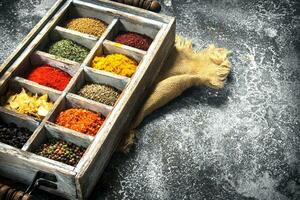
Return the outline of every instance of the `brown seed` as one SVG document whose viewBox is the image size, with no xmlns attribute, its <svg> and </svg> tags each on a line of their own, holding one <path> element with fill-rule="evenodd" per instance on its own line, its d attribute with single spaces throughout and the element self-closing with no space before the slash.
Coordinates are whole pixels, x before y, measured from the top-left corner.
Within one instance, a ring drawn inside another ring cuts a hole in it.
<svg viewBox="0 0 300 200">
<path fill-rule="evenodd" d="M 101 37 L 102 33 L 103 34 L 107 27 L 107 24 L 103 21 L 93 18 L 74 18 L 76 19 L 72 19 L 66 24 L 66 28 L 77 31 L 87 34 L 93 35 L 97 37 Z"/>
</svg>

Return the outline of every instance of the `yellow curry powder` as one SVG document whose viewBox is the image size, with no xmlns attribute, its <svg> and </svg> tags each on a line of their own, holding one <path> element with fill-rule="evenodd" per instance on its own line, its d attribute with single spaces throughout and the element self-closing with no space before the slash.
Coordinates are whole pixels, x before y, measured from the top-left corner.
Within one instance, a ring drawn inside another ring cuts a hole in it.
<svg viewBox="0 0 300 200">
<path fill-rule="evenodd" d="M 106 71 L 120 75 L 130 77 L 134 74 L 138 65 L 138 63 L 134 60 L 124 55 L 120 54 L 109 54 L 111 55 L 103 56 L 95 56 L 92 62 L 92 66 L 93 68 Z"/>
</svg>

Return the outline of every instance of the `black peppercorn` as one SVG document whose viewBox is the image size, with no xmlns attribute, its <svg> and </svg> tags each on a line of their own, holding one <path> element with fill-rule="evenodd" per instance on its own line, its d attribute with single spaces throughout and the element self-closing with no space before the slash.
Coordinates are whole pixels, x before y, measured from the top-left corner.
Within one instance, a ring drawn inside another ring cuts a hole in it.
<svg viewBox="0 0 300 200">
<path fill-rule="evenodd" d="M 1 121 L 0 122 L 0 142 L 13 146 L 18 148 L 22 148 L 32 134 L 32 133 L 33 132 L 26 128 L 21 128 L 16 125 L 12 123 L 7 124 Z"/>
</svg>

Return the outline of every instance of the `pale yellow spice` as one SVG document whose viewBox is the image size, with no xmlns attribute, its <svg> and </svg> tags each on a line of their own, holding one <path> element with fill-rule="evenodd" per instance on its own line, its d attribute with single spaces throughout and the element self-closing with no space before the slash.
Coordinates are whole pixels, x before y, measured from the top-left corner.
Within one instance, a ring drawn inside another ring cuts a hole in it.
<svg viewBox="0 0 300 200">
<path fill-rule="evenodd" d="M 54 106 L 53 102 L 50 102 L 49 99 L 48 94 L 43 94 L 45 95 L 40 96 L 37 94 L 33 94 L 29 92 L 26 92 L 23 88 L 21 92 L 14 95 L 10 96 L 4 106 L 8 109 L 13 110 L 17 112 L 22 114 L 26 114 L 37 118 L 39 119 L 43 119 L 50 111 L 53 107 Z"/>
<path fill-rule="evenodd" d="M 109 54 L 111 55 L 103 56 L 95 56 L 91 64 L 92 64 L 92 68 L 96 68 L 95 69 L 107 71 L 112 73 L 124 76 L 130 77 L 135 73 L 138 63 L 134 60 L 124 55 L 120 54 Z"/>
</svg>

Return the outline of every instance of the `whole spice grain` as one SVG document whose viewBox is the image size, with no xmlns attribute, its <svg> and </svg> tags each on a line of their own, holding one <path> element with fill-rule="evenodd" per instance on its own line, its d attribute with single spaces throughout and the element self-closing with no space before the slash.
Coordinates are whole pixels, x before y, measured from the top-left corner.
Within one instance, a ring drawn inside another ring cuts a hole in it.
<svg viewBox="0 0 300 200">
<path fill-rule="evenodd" d="M 56 124 L 88 135 L 95 136 L 102 125 L 104 121 L 104 118 L 102 118 L 97 114 L 93 112 L 84 109 L 78 108 L 71 108 L 60 113 L 56 120 Z"/>
<path fill-rule="evenodd" d="M 69 74 L 62 70 L 48 65 L 37 66 L 28 76 L 27 79 L 37 83 L 45 86 L 50 87 L 57 90 L 63 91 L 68 84 L 72 77 Z"/>
<path fill-rule="evenodd" d="M 115 103 L 120 95 L 121 91 L 120 91 L 113 87 L 107 85 L 101 84 L 86 84 L 77 94 L 88 99 L 90 99 L 107 105 L 114 106 L 115 104 Z"/>
<path fill-rule="evenodd" d="M 63 40 L 58 41 L 51 45 L 49 49 L 48 48 L 48 53 L 52 54 L 56 56 L 64 58 L 81 63 L 82 63 L 88 54 L 90 50 L 70 40 L 63 39 Z"/>
<path fill-rule="evenodd" d="M 101 37 L 107 27 L 107 24 L 104 22 L 100 20 L 93 18 L 74 18 L 76 19 L 72 19 L 66 24 L 66 28 L 69 29 L 81 32 L 87 34 L 93 35 L 97 37 Z"/>
<path fill-rule="evenodd" d="M 33 132 L 26 128 L 21 128 L 16 125 L 17 124 L 11 123 L 8 124 L 1 121 L 0 122 L 0 142 L 4 143 L 17 148 L 22 148 L 32 134 L 32 133 Z"/>
<path fill-rule="evenodd" d="M 9 91 L 8 96 L 9 96 L 7 100 L 6 100 L 4 104 L 5 108 L 16 111 L 17 112 L 22 114 L 26 114 L 37 118 L 39 119 L 43 119 L 53 107 L 54 104 L 49 100 L 48 94 L 45 94 L 41 96 L 37 94 L 33 94 L 29 92 L 28 92 L 24 89 L 19 93 L 15 93 L 17 94 L 9 95 L 13 93 Z"/>
<path fill-rule="evenodd" d="M 114 73 L 120 75 L 130 77 L 135 73 L 138 63 L 134 60 L 124 55 L 120 54 L 109 54 L 111 55 L 103 56 L 95 56 L 93 60 L 92 61 L 92 67 L 96 69 L 103 70 Z"/>
<path fill-rule="evenodd" d="M 86 149 L 82 147 L 77 146 L 77 145 L 60 140 L 53 139 L 42 145 L 35 153 L 41 156 L 54 160 L 73 166 L 76 166 L 83 155 Z"/>
<path fill-rule="evenodd" d="M 149 37 L 145 35 L 140 34 L 135 32 L 120 32 L 116 38 L 115 37 L 115 42 L 117 42 L 126 45 L 136 48 L 146 51 L 148 50 L 153 40 Z"/>
</svg>

